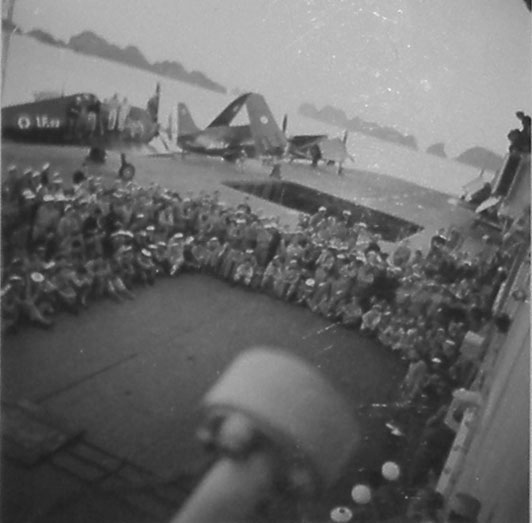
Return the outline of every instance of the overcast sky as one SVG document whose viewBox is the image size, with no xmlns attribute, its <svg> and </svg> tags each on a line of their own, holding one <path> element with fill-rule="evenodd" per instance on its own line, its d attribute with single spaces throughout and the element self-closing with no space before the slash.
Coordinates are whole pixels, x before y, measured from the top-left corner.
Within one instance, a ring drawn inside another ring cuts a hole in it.
<svg viewBox="0 0 532 523">
<path fill-rule="evenodd" d="M 342 109 L 351 117 L 355 115 L 414 134 L 423 146 L 442 140 L 451 149 L 462 149 L 479 144 L 503 154 L 507 144 L 506 133 L 512 127 L 518 127 L 515 110 L 531 110 L 531 15 L 521 0 L 46 0 L 17 0 L 14 21 L 24 29 L 43 28 L 62 40 L 89 28 L 119 46 L 136 45 L 150 61 L 172 59 L 182 62 L 186 68 L 199 70 L 229 88 L 251 89 L 279 99 L 293 110 L 306 100 L 319 106 L 330 104 Z"/>
</svg>

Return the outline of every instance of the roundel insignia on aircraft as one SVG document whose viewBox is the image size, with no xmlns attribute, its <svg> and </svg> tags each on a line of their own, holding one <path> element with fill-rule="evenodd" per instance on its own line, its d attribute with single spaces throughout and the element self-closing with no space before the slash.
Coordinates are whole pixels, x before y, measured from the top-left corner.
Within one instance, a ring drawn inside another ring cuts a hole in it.
<svg viewBox="0 0 532 523">
<path fill-rule="evenodd" d="M 29 128 L 31 125 L 31 120 L 29 116 L 25 114 L 20 114 L 17 120 L 17 125 L 20 129 L 24 130 Z"/>
<path fill-rule="evenodd" d="M 268 120 L 267 116 L 263 115 L 260 118 L 261 123 L 265 125 L 267 124 L 269 120 Z"/>
</svg>

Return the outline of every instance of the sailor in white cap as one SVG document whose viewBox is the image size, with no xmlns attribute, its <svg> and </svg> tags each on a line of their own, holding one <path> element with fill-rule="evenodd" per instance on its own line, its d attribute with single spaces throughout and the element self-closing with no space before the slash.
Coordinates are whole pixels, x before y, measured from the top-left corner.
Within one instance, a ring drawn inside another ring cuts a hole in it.
<svg viewBox="0 0 532 523">
<path fill-rule="evenodd" d="M 61 213 L 56 204 L 54 197 L 48 194 L 44 194 L 41 205 L 37 209 L 34 222 L 33 235 L 34 242 L 44 238 L 47 231 L 55 231 L 59 223 L 61 217 Z"/>
<path fill-rule="evenodd" d="M 227 246 L 226 247 L 221 258 L 220 271 L 220 276 L 227 280 L 232 280 L 236 266 L 239 262 L 242 255 L 240 248 L 241 244 L 241 238 L 238 229 L 241 225 L 234 224 L 230 224 L 227 230 L 226 239 Z"/>
<path fill-rule="evenodd" d="M 292 301 L 296 296 L 300 281 L 302 277 L 302 270 L 300 265 L 298 259 L 292 259 L 288 264 L 284 273 L 283 278 L 284 287 L 285 287 L 283 295 L 281 296 L 284 300 L 288 301 Z"/>
<path fill-rule="evenodd" d="M 140 283 L 153 285 L 155 281 L 156 272 L 156 268 L 153 262 L 152 255 L 151 251 L 146 248 L 142 248 L 137 253 L 135 259 L 136 264 L 137 268 L 137 278 Z"/>
<path fill-rule="evenodd" d="M 282 275 L 283 270 L 283 266 L 279 255 L 275 255 L 268 265 L 264 271 L 262 278 L 261 285 L 260 285 L 263 290 L 268 291 L 272 289 L 275 281 Z"/>
<path fill-rule="evenodd" d="M 184 235 L 180 232 L 173 235 L 168 244 L 168 258 L 170 265 L 170 276 L 175 276 L 180 273 L 183 268 L 185 260 L 184 257 Z"/>
<path fill-rule="evenodd" d="M 364 335 L 371 336 L 376 336 L 379 325 L 381 321 L 382 315 L 382 309 L 381 305 L 377 303 L 362 316 L 362 323 L 360 329 L 360 333 Z"/>
<path fill-rule="evenodd" d="M 307 305 L 311 299 L 315 289 L 315 280 L 312 278 L 304 278 L 304 277 L 300 279 L 299 284 L 297 288 L 295 298 L 295 302 L 300 305 Z"/>
<path fill-rule="evenodd" d="M 104 279 L 106 287 L 106 293 L 117 302 L 122 302 L 124 297 L 131 300 L 135 298 L 134 294 L 128 288 L 123 276 L 124 269 L 121 263 L 121 255 L 127 250 L 132 248 L 129 246 L 122 246 L 122 254 L 115 253 L 115 255 L 109 259 L 104 259 L 102 264 Z"/>
<path fill-rule="evenodd" d="M 209 273 L 217 274 L 219 268 L 223 247 L 220 241 L 217 236 L 213 236 L 208 240 L 206 245 L 207 249 L 206 268 Z"/>
<path fill-rule="evenodd" d="M 406 401 L 414 401 L 420 393 L 428 372 L 428 368 L 427 365 L 415 350 L 409 353 L 408 356 L 410 363 L 406 374 L 402 382 L 400 387 L 402 399 Z"/>
<path fill-rule="evenodd" d="M 34 172 L 32 168 L 28 167 L 24 169 L 22 173 L 25 180 L 28 186 L 31 186 L 32 183 L 33 173 Z"/>
<path fill-rule="evenodd" d="M 157 270 L 157 275 L 168 275 L 170 271 L 170 265 L 167 252 L 168 248 L 167 243 L 161 240 L 154 244 L 149 246 L 149 248 L 152 253 L 152 258 Z"/>
<path fill-rule="evenodd" d="M 207 246 L 207 242 L 197 239 L 192 239 L 189 244 L 189 249 L 190 255 L 188 263 L 189 268 L 194 270 L 203 271 L 207 268 L 209 256 L 209 250 Z M 187 260 L 187 254 L 185 250 L 185 257 Z"/>
<path fill-rule="evenodd" d="M 23 198 L 27 201 L 32 201 L 36 199 L 36 195 L 35 194 L 31 189 L 27 188 L 28 189 L 24 189 L 22 193 Z"/>
<path fill-rule="evenodd" d="M 50 315 L 54 312 L 49 291 L 49 289 L 46 284 L 49 283 L 42 272 L 32 271 L 29 275 L 25 288 L 25 296 L 23 300 L 23 310 L 25 315 L 29 317 L 32 322 L 44 328 L 48 328 L 54 325 Z"/>
<path fill-rule="evenodd" d="M 327 219 L 326 218 L 327 208 L 324 206 L 320 206 L 315 214 L 310 217 L 309 223 L 310 227 L 315 228 L 319 227 L 322 222 Z"/>
<path fill-rule="evenodd" d="M 59 193 L 64 194 L 63 187 L 63 180 L 59 172 L 54 172 L 50 181 L 48 189 L 50 193 L 54 195 L 59 194 Z"/>
<path fill-rule="evenodd" d="M 339 309 L 339 314 L 342 324 L 347 327 L 358 329 L 360 325 L 362 320 L 363 310 L 360 305 L 358 298 L 356 296 L 352 296 L 349 300 L 343 303 L 343 304 Z"/>
<path fill-rule="evenodd" d="M 247 249 L 244 254 L 242 259 L 235 268 L 234 277 L 233 281 L 236 283 L 241 283 L 248 287 L 250 286 L 257 266 L 256 258 L 255 258 L 253 249 Z"/>
<path fill-rule="evenodd" d="M 32 171 L 30 181 L 30 186 L 39 198 L 40 196 L 41 198 L 44 193 L 44 187 L 41 183 L 41 174 L 37 171 Z"/>
</svg>

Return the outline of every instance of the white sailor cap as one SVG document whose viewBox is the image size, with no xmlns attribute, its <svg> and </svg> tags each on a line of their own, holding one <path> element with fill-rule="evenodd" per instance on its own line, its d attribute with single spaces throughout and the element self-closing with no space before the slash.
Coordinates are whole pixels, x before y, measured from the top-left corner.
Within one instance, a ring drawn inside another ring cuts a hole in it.
<svg viewBox="0 0 532 523">
<path fill-rule="evenodd" d="M 36 283 L 41 283 L 43 282 L 45 278 L 44 277 L 41 273 L 37 272 L 32 272 L 30 276 L 31 280 Z"/>
<path fill-rule="evenodd" d="M 22 193 L 23 197 L 27 200 L 31 200 L 36 198 L 36 195 L 29 189 L 25 189 Z"/>
</svg>

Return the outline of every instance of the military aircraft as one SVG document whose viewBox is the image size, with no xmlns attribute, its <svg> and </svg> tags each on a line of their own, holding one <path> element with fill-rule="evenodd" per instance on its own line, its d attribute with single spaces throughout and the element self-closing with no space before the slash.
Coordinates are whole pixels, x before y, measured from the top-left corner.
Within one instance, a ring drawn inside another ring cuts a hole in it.
<svg viewBox="0 0 532 523">
<path fill-rule="evenodd" d="M 147 144 L 158 132 L 158 123 L 157 118 L 160 90 L 159 83 L 155 93 L 148 102 L 146 109 L 129 105 L 126 99 L 120 101 L 117 94 L 107 102 L 102 102 L 93 93 L 78 93 L 66 96 L 60 96 L 2 108 L 2 132 L 3 138 L 21 142 L 76 145 L 87 145 L 94 147 L 108 148 L 134 144 Z"/>
<path fill-rule="evenodd" d="M 317 166 L 319 161 L 321 160 L 328 164 L 337 164 L 340 170 L 345 160 L 350 157 L 347 151 L 346 145 L 348 134 L 346 130 L 341 138 L 329 138 L 327 134 L 311 135 L 298 135 L 287 137 L 288 147 L 286 153 L 290 161 L 297 159 L 306 159 L 311 161 L 313 168 Z M 283 132 L 286 137 L 287 126 L 287 115 L 284 116 L 282 127 Z"/>
<path fill-rule="evenodd" d="M 184 103 L 178 103 L 178 129 L 177 144 L 184 153 L 189 152 L 212 156 L 222 157 L 225 161 L 235 161 L 242 158 L 250 158 L 272 156 L 283 156 L 287 143 L 283 133 L 278 126 L 263 96 L 256 93 L 247 93 L 240 96 L 228 105 L 203 131 L 195 124 L 187 107 Z M 247 110 L 250 124 L 246 125 L 231 125 L 232 121 L 245 106 Z"/>
<path fill-rule="evenodd" d="M 212 156 L 218 156 L 228 161 L 234 161 L 244 158 L 281 159 L 310 159 L 315 167 L 320 159 L 330 163 L 337 163 L 340 167 L 349 156 L 346 149 L 347 132 L 342 139 L 338 138 L 329 139 L 327 135 L 299 135 L 286 138 L 287 116 L 283 120 L 282 129 L 279 128 L 263 96 L 256 93 L 247 93 L 240 96 L 228 105 L 203 131 L 195 124 L 185 103 L 178 103 L 178 131 L 177 144 L 184 153 L 190 152 Z M 230 125 L 245 105 L 250 121 L 249 125 Z"/>
</svg>

